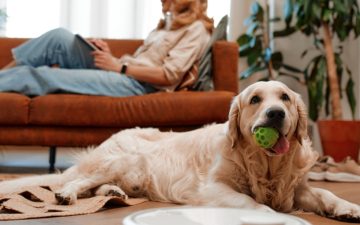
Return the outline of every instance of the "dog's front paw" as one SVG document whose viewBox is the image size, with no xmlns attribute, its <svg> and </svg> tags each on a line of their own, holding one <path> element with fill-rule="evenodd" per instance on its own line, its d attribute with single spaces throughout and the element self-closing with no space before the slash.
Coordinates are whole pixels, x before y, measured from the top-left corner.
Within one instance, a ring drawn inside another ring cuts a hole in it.
<svg viewBox="0 0 360 225">
<path fill-rule="evenodd" d="M 108 196 L 116 196 L 122 198 L 123 200 L 127 200 L 128 198 L 128 196 L 124 193 L 122 193 L 116 190 L 111 190 L 105 195 Z"/>
<path fill-rule="evenodd" d="M 123 200 L 127 200 L 128 198 L 128 197 L 123 190 L 119 187 L 115 185 L 103 184 L 105 185 L 102 185 L 97 189 L 95 194 L 99 196 L 116 196 L 122 198 Z"/>
<path fill-rule="evenodd" d="M 351 222 L 360 223 L 360 206 L 352 203 L 348 203 L 346 204 L 342 204 L 337 206 L 334 210 L 332 215 L 329 215 L 329 217 L 331 217 L 337 220 L 342 221 Z"/>
<path fill-rule="evenodd" d="M 55 197 L 59 205 L 70 205 L 75 203 L 77 198 L 76 194 L 74 193 L 70 194 L 60 193 L 55 193 Z"/>
</svg>

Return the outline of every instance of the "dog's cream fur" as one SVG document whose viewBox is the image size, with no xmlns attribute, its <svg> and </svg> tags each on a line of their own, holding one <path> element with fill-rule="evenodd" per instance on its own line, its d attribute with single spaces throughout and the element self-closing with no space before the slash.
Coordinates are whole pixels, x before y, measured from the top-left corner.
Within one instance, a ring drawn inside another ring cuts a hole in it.
<svg viewBox="0 0 360 225">
<path fill-rule="evenodd" d="M 124 130 L 114 135 L 95 149 L 81 156 L 77 164 L 61 174 L 40 176 L 8 181 L 0 183 L 0 193 L 9 193 L 28 185 L 62 185 L 57 196 L 60 203 L 74 203 L 79 195 L 93 189 L 97 195 L 115 194 L 125 197 L 146 197 L 152 200 L 185 204 L 248 208 L 270 211 L 274 210 L 284 212 L 300 209 L 342 220 L 360 221 L 360 207 L 337 197 L 328 191 L 307 186 L 306 174 L 314 164 L 318 156 L 312 149 L 307 133 L 307 118 L 304 104 L 299 96 L 280 82 L 255 82 L 234 99 L 230 110 L 229 119 L 227 123 L 209 125 L 193 131 L 180 133 L 174 132 L 161 132 L 157 129 L 148 128 L 144 129 L 139 128 Z M 279 130 L 291 144 L 288 153 L 277 155 L 256 145 L 252 137 L 252 133 L 255 127 L 266 123 L 266 110 L 272 107 L 282 108 L 285 113 L 284 121 Z M 250 100 L 256 95 L 261 101 L 254 103 Z M 284 94 L 289 98 L 282 98 Z"/>
</svg>

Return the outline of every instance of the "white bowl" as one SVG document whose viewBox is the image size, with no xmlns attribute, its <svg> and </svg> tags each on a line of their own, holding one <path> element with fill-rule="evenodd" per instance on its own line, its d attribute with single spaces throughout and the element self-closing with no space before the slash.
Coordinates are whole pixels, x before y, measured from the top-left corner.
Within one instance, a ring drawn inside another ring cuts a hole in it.
<svg viewBox="0 0 360 225">
<path fill-rule="evenodd" d="M 132 214 L 124 218 L 123 224 L 126 225 L 312 225 L 308 222 L 298 217 L 280 213 L 270 213 L 253 210 L 250 210 L 231 208 L 195 207 L 173 207 L 169 208 L 161 208 L 144 210 Z"/>
</svg>

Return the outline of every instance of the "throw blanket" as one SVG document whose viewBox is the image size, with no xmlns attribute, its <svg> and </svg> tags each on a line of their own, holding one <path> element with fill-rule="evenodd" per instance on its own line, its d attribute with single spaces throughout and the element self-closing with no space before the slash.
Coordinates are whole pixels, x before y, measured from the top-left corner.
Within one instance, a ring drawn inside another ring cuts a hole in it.
<svg viewBox="0 0 360 225">
<path fill-rule="evenodd" d="M 96 212 L 106 206 L 114 207 L 135 205 L 147 201 L 147 199 L 140 199 L 140 198 L 124 200 L 122 198 L 114 196 L 96 196 L 88 198 L 81 198 L 77 200 L 76 204 L 72 205 L 57 205 L 55 194 L 56 187 L 45 187 L 36 186 L 32 187 L 27 187 L 17 193 L 0 196 L 0 220 L 13 220 L 35 218 L 50 217 L 61 216 L 80 215 L 92 213 Z"/>
</svg>

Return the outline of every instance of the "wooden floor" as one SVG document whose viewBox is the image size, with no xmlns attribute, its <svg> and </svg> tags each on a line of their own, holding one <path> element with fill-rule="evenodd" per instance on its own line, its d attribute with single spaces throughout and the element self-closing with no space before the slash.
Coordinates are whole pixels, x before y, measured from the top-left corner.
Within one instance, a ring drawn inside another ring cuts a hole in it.
<svg viewBox="0 0 360 225">
<path fill-rule="evenodd" d="M 76 225 L 100 225 L 104 224 L 109 225 L 121 225 L 124 217 L 132 213 L 143 209 L 165 207 L 172 207 L 177 205 L 154 202 L 147 202 L 135 206 L 112 209 L 108 209 L 92 214 L 80 216 L 59 217 L 39 219 L 21 220 L 16 221 L 0 222 L 0 225 L 4 224 L 21 225 L 42 225 L 46 224 L 67 225 L 73 224 Z M 325 188 L 333 192 L 340 197 L 344 198 L 360 205 L 360 183 L 345 183 L 323 182 L 311 182 L 312 186 Z M 308 221 L 314 225 L 333 225 L 350 224 L 348 223 L 340 222 L 318 216 L 311 213 L 304 213 L 294 212 L 293 215 L 298 216 Z"/>
</svg>

